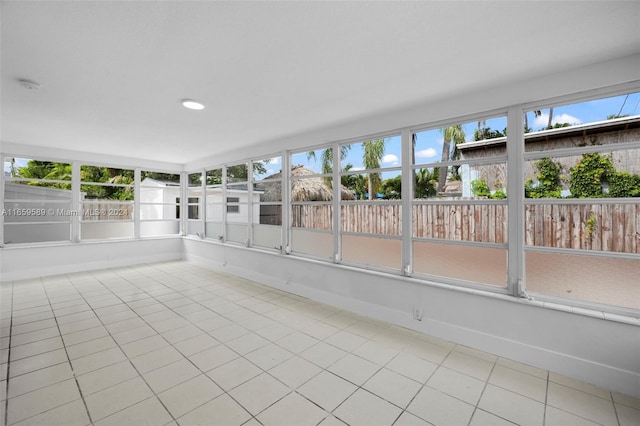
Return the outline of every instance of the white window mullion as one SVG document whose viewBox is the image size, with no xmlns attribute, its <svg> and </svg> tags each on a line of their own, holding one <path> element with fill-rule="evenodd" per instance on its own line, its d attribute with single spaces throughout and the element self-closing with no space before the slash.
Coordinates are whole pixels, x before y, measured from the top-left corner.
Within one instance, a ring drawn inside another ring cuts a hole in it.
<svg viewBox="0 0 640 426">
<path fill-rule="evenodd" d="M 402 223 L 402 274 L 409 277 L 412 273 L 412 203 L 414 192 L 414 173 L 412 169 L 413 160 L 413 132 L 405 128 L 401 134 L 401 146 L 402 151 L 401 155 L 402 161 L 401 193 L 402 209 L 401 217 Z"/>
<path fill-rule="evenodd" d="M 71 210 L 75 212 L 80 212 L 80 209 L 84 207 L 81 203 L 81 175 L 80 177 L 81 166 L 78 161 L 72 161 L 72 199 Z M 76 215 L 71 215 L 71 241 L 75 243 L 80 241 L 81 236 L 80 233 L 80 214 Z"/>
<path fill-rule="evenodd" d="M 525 290 L 524 283 L 525 264 L 524 257 L 524 167 L 524 113 L 521 107 L 515 106 L 508 109 L 507 122 L 507 171 L 508 213 L 507 217 L 508 253 L 507 271 L 508 275 L 508 292 L 514 296 L 521 296 Z"/>
<path fill-rule="evenodd" d="M 141 168 L 135 168 L 134 171 L 134 238 L 138 240 L 141 236 L 140 227 L 141 209 L 141 205 L 140 201 L 141 197 Z"/>
<path fill-rule="evenodd" d="M 188 225 L 188 193 L 189 175 L 184 171 L 180 173 L 180 217 L 179 225 L 180 227 L 180 235 L 185 236 L 187 235 Z"/>
<path fill-rule="evenodd" d="M 200 221 L 202 230 L 199 235 L 201 239 L 204 239 L 206 235 L 206 216 L 207 194 L 207 175 L 206 170 L 203 170 L 201 174 L 201 186 L 202 196 L 200 200 L 199 209 Z"/>
<path fill-rule="evenodd" d="M 226 242 L 227 238 L 227 167 L 226 165 L 222 167 L 221 175 L 222 181 L 222 214 L 222 242 Z"/>
<path fill-rule="evenodd" d="M 247 197 L 248 195 L 247 204 L 247 239 L 245 243 L 246 247 L 251 247 L 253 244 L 254 216 L 253 207 L 254 209 L 253 196 L 253 161 L 249 161 L 247 168 Z"/>
<path fill-rule="evenodd" d="M 290 176 L 291 172 L 290 159 L 290 154 L 287 150 L 282 153 L 281 188 L 281 224 L 282 232 L 281 249 L 281 253 L 288 254 L 291 243 L 291 232 L 290 228 L 291 218 L 291 201 L 290 197 L 291 191 L 291 183 Z"/>
<path fill-rule="evenodd" d="M 341 168 L 341 154 L 340 145 L 336 143 L 332 145 L 333 155 L 333 167 L 332 171 L 333 193 L 333 210 L 332 221 L 334 244 L 334 248 L 333 259 L 335 263 L 341 262 L 342 255 L 341 242 L 341 180 L 340 176 Z"/>
<path fill-rule="evenodd" d="M 3 176 L 0 182 L 0 199 L 2 200 L 2 204 L 0 207 L 4 212 L 5 206 L 4 200 L 5 198 L 5 194 L 4 189 L 5 183 L 4 170 L 3 172 Z M 0 248 L 4 246 L 4 214 L 0 214 Z M 3 165 L 3 171 L 4 169 L 4 165 L 6 160 L 6 156 L 0 155 L 0 160 Z M 2 253 L 0 250 L 0 258 Z M 1 141 L 0 144 L 1 146 Z"/>
</svg>

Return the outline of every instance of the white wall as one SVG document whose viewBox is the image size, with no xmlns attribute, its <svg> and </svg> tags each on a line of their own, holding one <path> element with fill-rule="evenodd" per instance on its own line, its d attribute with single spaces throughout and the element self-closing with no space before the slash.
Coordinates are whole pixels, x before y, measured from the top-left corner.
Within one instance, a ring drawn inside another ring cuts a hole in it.
<svg viewBox="0 0 640 426">
<path fill-rule="evenodd" d="M 178 237 L 171 238 L 157 238 L 142 240 L 132 240 L 54 244 L 48 245 L 16 246 L 0 249 L 0 281 L 8 281 L 89 270 L 122 266 L 152 262 L 182 259 L 182 240 Z"/>
<path fill-rule="evenodd" d="M 290 256 L 263 252 L 230 245 L 192 239 L 184 239 L 185 258 L 202 266 L 235 274 L 287 291 L 375 318 L 562 374 L 627 394 L 640 396 L 640 326 L 546 308 L 537 303 L 499 295 L 438 286 L 398 276 L 387 275 Z M 422 321 L 415 321 L 412 316 L 414 307 L 422 308 L 424 316 Z"/>
</svg>

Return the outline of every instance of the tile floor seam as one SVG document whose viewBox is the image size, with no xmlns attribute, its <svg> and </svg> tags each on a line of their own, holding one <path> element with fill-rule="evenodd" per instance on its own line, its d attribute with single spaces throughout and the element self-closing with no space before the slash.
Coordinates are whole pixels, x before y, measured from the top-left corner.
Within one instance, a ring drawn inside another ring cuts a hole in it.
<svg viewBox="0 0 640 426">
<path fill-rule="evenodd" d="M 149 384 L 142 374 L 140 372 L 133 363 L 129 360 L 130 363 L 140 377 L 151 391 L 156 398 L 162 405 L 169 414 L 171 416 L 172 420 L 178 423 L 178 421 L 171 412 L 155 391 Z M 196 365 L 187 357 L 183 355 L 180 351 L 178 351 L 184 358 L 185 359 L 193 365 L 202 374 L 203 374 L 211 380 L 221 389 L 223 389 L 223 388 L 206 374 L 207 372 L 203 371 Z M 170 346 L 175 349 L 174 344 L 173 344 L 164 338 L 161 333 L 154 329 L 154 331 L 164 339 L 168 344 Z M 237 403 L 246 411 L 251 414 L 252 413 L 248 410 L 232 397 L 227 391 L 223 392 L 233 399 Z M 159 303 L 163 304 L 165 306 L 169 309 L 173 311 L 170 307 L 166 306 L 162 301 L 158 301 L 155 297 L 151 296 L 154 299 Z M 141 319 L 151 327 L 153 328 L 154 327 L 150 324 L 143 318 L 138 314 L 136 313 Z M 162 366 L 155 369 L 149 371 L 144 374 L 147 374 L 160 368 L 165 367 L 163 366 Z M 176 384 L 170 388 L 163 390 L 166 391 L 180 384 Z M 123 350 L 122 349 L 120 345 L 116 340 L 116 343 L 121 350 Z M 131 407 L 126 407 L 121 410 L 117 411 L 119 412 Z M 207 401 L 202 404 L 203 405 L 211 401 L 211 400 Z M 109 415 L 110 416 L 117 413 L 118 412 L 114 412 Z M 197 409 L 197 407 L 189 411 L 190 412 L 196 409 Z M 112 338 L 111 334 L 107 329 L 107 331 Z M 208 349 L 204 349 L 204 350 L 199 352 L 203 352 Z M 218 398 L 219 396 L 216 397 L 212 399 L 212 400 Z M 183 416 L 187 414 L 188 414 L 188 412 L 183 414 Z M 143 401 L 139 401 L 135 404 L 139 403 Z M 232 351 L 234 349 L 228 348 Z M 175 313 L 178 315 L 183 316 L 177 313 Z M 122 303 L 127 303 L 123 301 L 122 301 Z M 252 414 L 252 418 L 256 418 L 253 416 Z M 226 363 L 231 362 L 230 360 Z M 205 307 L 205 309 L 209 309 L 207 308 Z M 241 356 L 240 354 L 237 355 Z M 221 344 L 223 344 L 222 341 Z M 140 340 L 142 339 L 137 339 Z M 130 343 L 132 342 L 127 342 Z"/>
<path fill-rule="evenodd" d="M 422 391 L 427 385 L 429 381 L 435 374 L 442 365 L 448 356 L 451 351 L 449 351 L 445 357 L 437 364 L 431 361 L 427 360 L 425 361 L 431 362 L 437 366 L 425 380 L 421 385 L 420 389 L 419 389 L 407 404 L 405 411 L 428 423 L 430 423 L 425 419 L 418 414 L 410 411 L 408 409 L 415 400 L 416 398 Z M 419 358 L 425 360 L 417 355 L 413 355 Z M 440 392 L 439 390 L 435 389 L 436 391 Z M 409 344 L 407 347 L 411 346 Z M 396 355 L 397 356 L 400 354 Z"/>
<path fill-rule="evenodd" d="M 112 334 L 106 327 L 103 321 L 98 315 L 92 306 L 91 310 L 98 319 L 107 332 L 109 337 L 115 342 L 117 348 L 126 356 L 127 360 L 132 367 L 150 390 L 155 398 L 160 402 L 174 422 L 176 420 L 168 409 L 135 366 L 131 361 L 124 351 L 119 343 L 114 339 Z M 76 376 L 74 371 L 74 377 L 82 399 L 84 405 L 91 424 L 94 424 L 89 408 L 83 395 L 82 390 Z M 98 420 L 103 420 L 103 419 L 122 411 L 127 409 L 141 402 L 148 400 L 153 397 L 150 397 L 143 400 L 137 402 L 129 406 L 123 408 L 104 417 Z M 76 285 L 72 282 L 71 284 L 82 297 L 86 303 L 86 299 L 80 290 L 77 289 Z M 116 385 L 124 383 L 128 380 L 122 382 L 99 390 L 93 393 L 100 392 L 111 387 L 118 386 Z M 116 295 L 121 302 L 128 306 L 121 298 Z M 115 364 L 111 364 L 102 367 L 105 368 Z M 71 364 L 72 368 L 73 370 L 73 364 Z M 90 372 L 96 371 L 95 369 Z M 65 352 L 66 350 L 66 344 L 65 346 Z M 70 364 L 71 362 L 70 358 L 69 360 Z M 112 291 L 110 292 L 115 295 Z M 104 286 L 102 282 L 100 283 Z"/>
<path fill-rule="evenodd" d="M 486 389 L 489 384 L 489 381 L 496 367 L 497 363 L 497 359 L 496 359 L 486 380 L 478 398 L 468 422 L 467 425 L 468 426 L 470 425 L 478 409 L 488 412 L 488 411 L 480 409 L 478 406 Z M 492 413 L 490 414 L 497 415 L 493 413 Z"/>
<path fill-rule="evenodd" d="M 5 390 L 5 401 L 1 402 L 4 406 L 4 411 L 2 421 L 3 426 L 8 424 L 9 402 L 9 381 L 10 377 L 11 355 L 11 351 L 12 347 L 11 342 L 12 335 L 11 331 L 13 326 L 13 292 L 14 294 L 13 280 L 11 283 L 11 300 L 10 307 L 12 315 L 10 316 L 9 325 L 9 334 L 8 338 L 7 355 L 6 371 Z"/>
<path fill-rule="evenodd" d="M 72 363 L 68 352 L 67 347 L 64 342 L 57 317 L 54 310 L 54 320 L 60 336 L 63 340 L 63 346 L 72 374 L 75 384 L 83 404 L 90 423 L 93 424 L 91 414 L 87 405 L 81 388 L 76 375 L 75 370 Z M 46 295 L 50 305 L 53 312 L 53 307 L 51 304 L 48 292 L 44 280 L 43 282 L 41 278 L 43 289 Z"/>
<path fill-rule="evenodd" d="M 547 415 L 548 403 L 549 391 L 550 375 L 547 371 L 545 385 L 545 397 L 544 401 L 543 420 L 543 426 L 546 426 Z"/>
<path fill-rule="evenodd" d="M 611 400 L 613 406 L 614 412 L 618 426 L 622 426 L 620 420 L 618 413 L 618 409 L 617 409 L 615 401 L 611 392 L 609 392 L 609 393 Z"/>
</svg>

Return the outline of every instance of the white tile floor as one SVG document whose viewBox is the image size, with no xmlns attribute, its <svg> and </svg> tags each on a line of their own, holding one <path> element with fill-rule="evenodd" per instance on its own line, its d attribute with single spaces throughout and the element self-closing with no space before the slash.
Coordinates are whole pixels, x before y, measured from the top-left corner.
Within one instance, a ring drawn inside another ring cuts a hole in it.
<svg viewBox="0 0 640 426">
<path fill-rule="evenodd" d="M 0 423 L 10 425 L 142 425 L 217 425 L 510 425 L 640 425 L 640 401 L 523 364 L 353 314 L 234 277 L 205 270 L 184 262 L 168 262 L 1 284 L 0 368 Z"/>
</svg>

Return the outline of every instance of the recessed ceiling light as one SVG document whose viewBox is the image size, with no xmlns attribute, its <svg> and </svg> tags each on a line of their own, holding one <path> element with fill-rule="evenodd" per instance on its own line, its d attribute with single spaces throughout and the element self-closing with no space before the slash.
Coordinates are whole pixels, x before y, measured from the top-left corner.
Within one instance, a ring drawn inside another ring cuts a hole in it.
<svg viewBox="0 0 640 426">
<path fill-rule="evenodd" d="M 19 79 L 18 82 L 20 86 L 29 90 L 37 90 L 41 88 L 41 85 L 38 83 L 30 80 L 24 79 Z"/>
<path fill-rule="evenodd" d="M 197 101 L 189 99 L 183 99 L 181 102 L 184 107 L 189 109 L 196 110 L 201 110 L 205 108 L 205 106 L 201 103 Z"/>
</svg>

